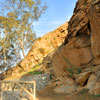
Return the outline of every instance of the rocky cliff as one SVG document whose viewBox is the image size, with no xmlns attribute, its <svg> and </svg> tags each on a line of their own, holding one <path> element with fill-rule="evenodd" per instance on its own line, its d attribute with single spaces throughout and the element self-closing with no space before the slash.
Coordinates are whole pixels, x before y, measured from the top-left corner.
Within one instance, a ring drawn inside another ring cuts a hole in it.
<svg viewBox="0 0 100 100">
<path fill-rule="evenodd" d="M 83 88 L 84 88 L 88 89 L 89 93 L 96 95 L 100 94 L 100 0 L 78 0 L 75 7 L 73 15 L 68 24 L 68 34 L 66 37 L 67 31 L 67 24 L 65 24 L 62 28 L 62 26 L 56 30 L 47 34 L 47 35 L 37 40 L 32 48 L 29 52 L 26 58 L 20 64 L 26 70 L 33 67 L 35 64 L 40 62 L 43 60 L 42 66 L 42 70 L 47 73 L 50 73 L 52 78 L 56 81 L 56 88 L 53 90 L 58 93 L 71 93 L 77 91 L 78 91 Z M 19 72 L 15 69 L 13 71 L 14 75 Z M 2 76 L 7 76 L 8 74 L 5 75 L 3 72 Z M 65 37 L 65 41 L 64 40 Z"/>
<path fill-rule="evenodd" d="M 47 71 L 53 74 L 51 75 L 56 78 L 57 81 L 58 79 L 57 85 L 58 85 L 56 89 L 55 88 L 55 92 L 63 93 L 71 93 L 78 90 L 80 86 L 88 88 L 90 93 L 95 95 L 100 94 L 100 78 L 99 80 L 100 74 L 100 0 L 78 0 L 78 1 L 74 10 L 74 11 L 73 15 L 68 24 L 68 35 L 66 36 L 65 43 L 54 52 L 48 55 L 44 60 L 44 71 Z"/>
<path fill-rule="evenodd" d="M 44 36 L 43 37 L 39 37 L 34 43 L 31 49 L 27 55 L 25 59 L 24 59 L 16 66 L 6 71 L 0 75 L 0 78 L 3 79 L 15 76 L 16 77 L 20 75 L 25 71 L 27 71 L 34 67 L 35 65 L 41 63 L 43 59 L 43 58 L 47 56 L 47 54 L 51 52 L 59 46 L 64 43 L 64 40 L 68 32 L 67 33 L 68 22 L 65 23 L 53 31 L 52 31 L 48 33 Z"/>
</svg>

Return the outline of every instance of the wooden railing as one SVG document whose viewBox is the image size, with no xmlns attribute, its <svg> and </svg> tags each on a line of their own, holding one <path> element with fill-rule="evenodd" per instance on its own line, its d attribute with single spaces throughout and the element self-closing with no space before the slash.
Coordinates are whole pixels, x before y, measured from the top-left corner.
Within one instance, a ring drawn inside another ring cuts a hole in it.
<svg viewBox="0 0 100 100">
<path fill-rule="evenodd" d="M 0 100 L 3 100 L 3 93 L 6 89 L 6 92 L 8 90 L 12 91 L 16 91 L 16 90 L 20 92 L 20 96 L 23 91 L 25 92 L 30 96 L 31 96 L 32 99 L 30 100 L 36 100 L 36 82 L 34 81 L 26 81 L 12 80 L 3 80 L 1 81 L 0 82 L 0 87 L 1 95 L 1 99 Z M 31 85 L 29 88 L 28 85 Z M 4 85 L 5 85 L 5 86 L 4 87 Z M 23 85 L 24 85 L 24 86 L 23 87 Z M 17 88 L 16 89 L 16 87 L 17 87 Z M 18 89 L 18 87 L 19 87 L 19 88 Z"/>
</svg>

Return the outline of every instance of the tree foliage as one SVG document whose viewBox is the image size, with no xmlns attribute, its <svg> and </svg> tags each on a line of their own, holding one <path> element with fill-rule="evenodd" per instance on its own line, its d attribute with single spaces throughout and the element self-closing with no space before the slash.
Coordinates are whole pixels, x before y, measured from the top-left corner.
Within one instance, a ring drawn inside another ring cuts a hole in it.
<svg viewBox="0 0 100 100">
<path fill-rule="evenodd" d="M 46 10 L 47 6 L 40 1 L 42 0 L 33 0 L 35 1 L 31 0 L 4 0 L 0 6 L 1 7 L 0 18 L 0 56 L 4 56 L 3 57 L 6 61 L 8 57 L 7 54 L 11 55 L 9 57 L 9 59 L 12 54 L 14 55 L 19 53 L 20 55 L 20 50 L 21 50 L 24 57 L 26 56 L 25 54 L 26 50 L 30 48 L 32 45 L 36 37 L 35 35 L 35 31 L 33 29 L 33 22 L 38 20 L 38 19 L 45 10 Z M 9 51 L 10 53 L 7 52 Z"/>
</svg>

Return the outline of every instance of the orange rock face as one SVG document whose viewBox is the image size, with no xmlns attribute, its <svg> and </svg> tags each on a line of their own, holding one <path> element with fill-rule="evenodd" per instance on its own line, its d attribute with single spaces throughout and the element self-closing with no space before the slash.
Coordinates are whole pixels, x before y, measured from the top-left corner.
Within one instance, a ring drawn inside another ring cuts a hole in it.
<svg viewBox="0 0 100 100">
<path fill-rule="evenodd" d="M 79 74 L 75 72 L 78 71 L 79 71 L 80 78 L 76 82 L 77 84 L 84 85 L 84 83 L 87 84 L 89 78 L 91 73 L 99 73 L 97 72 L 100 71 L 99 67 L 98 67 L 100 64 L 100 0 L 78 0 L 78 1 L 74 10 L 74 11 L 73 15 L 68 24 L 68 35 L 66 36 L 64 45 L 63 45 L 56 50 L 52 56 L 48 55 L 49 61 L 52 63 L 44 63 L 44 64 L 45 68 L 50 68 L 51 65 L 52 69 L 50 71 L 57 79 L 66 77 L 66 80 L 69 76 L 75 79 L 77 78 L 72 76 L 75 74 Z M 94 72 L 89 73 L 84 75 L 84 73 L 88 73 L 87 72 L 86 70 L 91 71 L 91 70 Z M 100 93 L 98 90 L 99 90 L 98 85 L 96 85 L 96 90 Z M 99 74 L 97 74 L 97 76 L 96 77 L 100 76 Z M 95 72 L 95 69 L 99 69 L 97 70 Z M 44 62 L 45 62 L 46 59 L 44 59 Z M 81 71 L 78 70 L 80 69 Z M 93 71 L 92 69 L 93 67 Z"/>
<path fill-rule="evenodd" d="M 1 79 L 3 79 L 7 77 L 15 76 L 19 74 L 21 74 L 21 72 L 23 72 L 22 68 L 24 68 L 24 70 L 28 70 L 27 71 L 32 68 L 37 64 L 41 62 L 46 55 L 47 57 L 47 54 L 51 52 L 59 46 L 64 43 L 64 40 L 68 32 L 67 33 L 68 22 L 65 23 L 53 31 L 52 31 L 48 33 L 44 36 L 37 39 L 34 43 L 31 49 L 26 57 L 26 59 L 24 59 L 19 63 L 20 67 L 17 66 L 8 70 L 0 75 Z"/>
<path fill-rule="evenodd" d="M 90 88 L 91 94 L 93 91 L 93 94 L 100 94 L 100 83 L 96 82 L 92 84 L 90 81 L 94 80 L 92 78 L 88 78 L 92 75 L 95 74 L 95 81 L 97 81 L 100 76 L 100 0 L 78 0 L 78 1 L 74 10 L 74 11 L 73 15 L 68 24 L 66 23 L 62 26 L 57 29 L 56 30 L 49 33 L 43 37 L 38 39 L 34 44 L 30 51 L 29 52 L 25 60 L 20 63 L 21 66 L 27 65 L 28 63 L 29 68 L 32 68 L 34 65 L 42 60 L 43 60 L 43 68 L 44 72 L 48 72 L 58 80 L 61 81 L 65 81 L 61 79 L 63 79 L 67 80 L 69 78 L 67 77 L 73 78 L 74 82 L 74 86 L 76 83 L 77 85 L 79 84 L 82 86 L 87 85 L 87 83 L 94 85 L 92 89 L 92 91 Z M 57 90 L 59 93 L 61 89 L 61 92 L 67 91 L 65 90 L 68 89 L 69 84 L 65 83 L 67 84 L 64 84 L 58 89 Z M 68 26 L 68 34 L 66 37 L 67 31 L 67 24 Z M 74 92 L 73 91 L 73 86 L 70 91 Z M 77 78 L 78 77 L 74 77 L 78 75 L 79 73 L 79 77 Z M 65 37 L 65 42 L 64 40 Z M 49 56 L 48 54 L 49 52 Z"/>
<path fill-rule="evenodd" d="M 92 52 L 94 56 L 95 57 L 100 56 L 100 5 L 100 1 L 98 0 L 99 2 L 94 2 L 92 6 L 89 10 L 89 17 L 91 29 L 91 44 Z"/>
<path fill-rule="evenodd" d="M 98 65 L 100 62 L 99 55 L 100 57 L 100 0 L 78 0 L 78 1 L 75 8 L 74 13 L 70 21 L 69 20 L 68 30 L 68 34 L 65 40 L 65 42 L 63 46 L 55 52 L 54 56 L 52 58 L 52 65 L 51 63 L 53 70 L 54 68 L 54 74 L 59 77 L 62 76 L 66 76 L 68 73 L 68 71 L 66 71 L 66 67 L 70 68 L 70 67 L 74 66 L 80 68 L 81 70 L 88 67 L 92 67 L 94 65 Z M 64 58 L 70 62 L 70 64 L 66 63 L 64 59 L 62 58 Z M 47 66 L 49 65 L 44 65 Z M 71 65 L 73 66 L 70 66 Z"/>
</svg>

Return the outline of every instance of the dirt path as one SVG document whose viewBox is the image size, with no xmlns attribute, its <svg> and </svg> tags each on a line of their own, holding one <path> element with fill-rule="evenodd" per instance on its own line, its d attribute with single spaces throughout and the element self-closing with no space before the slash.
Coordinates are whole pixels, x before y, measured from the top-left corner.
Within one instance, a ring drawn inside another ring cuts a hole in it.
<svg viewBox="0 0 100 100">
<path fill-rule="evenodd" d="M 53 90 L 55 86 L 55 84 L 53 84 L 49 86 L 44 89 L 44 90 L 37 92 L 37 97 L 40 99 L 38 100 L 67 100 L 65 99 L 66 95 L 67 94 L 57 94 L 53 92 Z M 61 98 L 62 98 L 63 99 L 61 99 Z"/>
<path fill-rule="evenodd" d="M 56 86 L 53 84 L 49 86 L 44 89 L 44 90 L 37 92 L 37 96 L 38 100 L 100 100 L 100 97 L 95 97 L 91 95 L 88 94 L 87 91 L 84 90 L 79 93 L 74 93 L 70 95 L 64 94 L 58 94 L 53 92 L 53 88 Z"/>
</svg>

